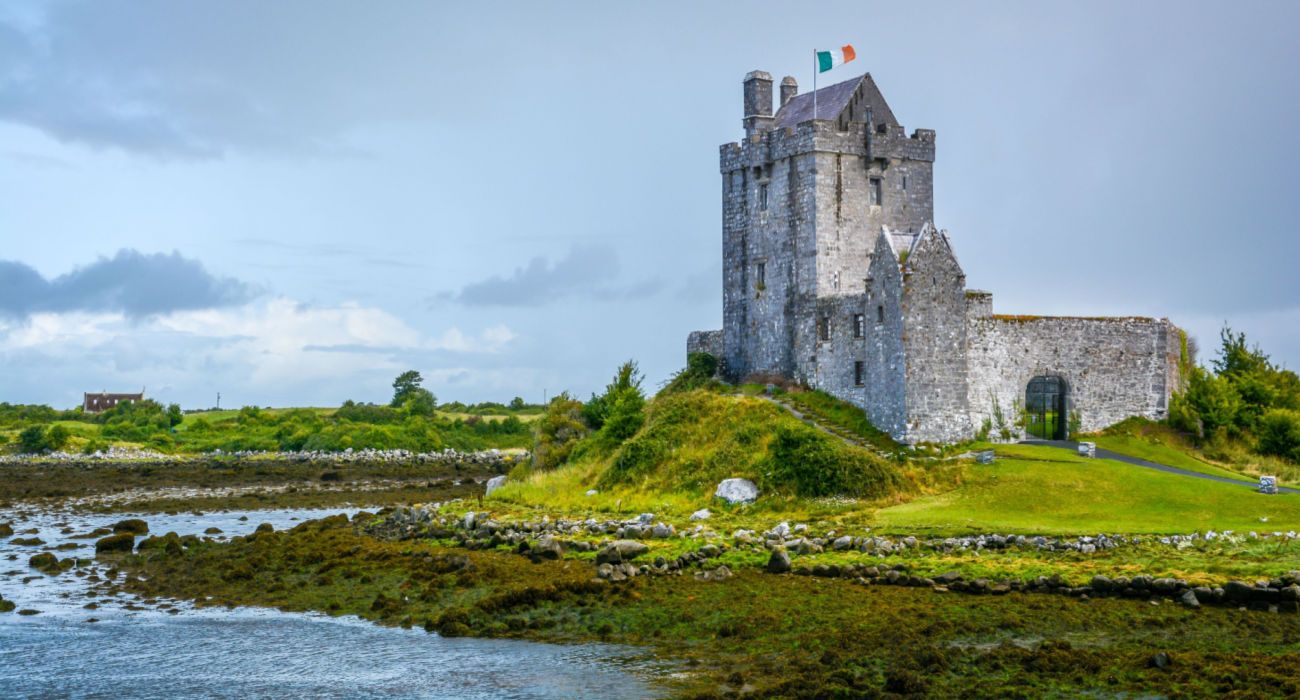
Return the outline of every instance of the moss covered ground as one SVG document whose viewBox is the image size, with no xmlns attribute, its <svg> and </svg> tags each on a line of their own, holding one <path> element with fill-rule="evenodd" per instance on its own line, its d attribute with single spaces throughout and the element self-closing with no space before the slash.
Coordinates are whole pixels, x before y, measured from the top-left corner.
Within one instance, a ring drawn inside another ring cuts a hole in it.
<svg viewBox="0 0 1300 700">
<path fill-rule="evenodd" d="M 995 597 L 932 592 L 928 589 L 860 585 L 848 580 L 769 574 L 735 561 L 736 576 L 722 582 L 702 581 L 689 576 L 638 577 L 618 586 L 594 579 L 591 562 L 572 558 L 534 563 L 512 552 L 455 550 L 437 542 L 382 542 L 361 534 L 343 517 L 303 524 L 288 532 L 260 533 L 225 544 L 197 543 L 183 551 L 154 549 L 116 561 L 127 574 L 112 585 L 148 597 L 189 598 L 201 605 L 255 605 L 353 615 L 385 624 L 423 627 L 447 635 L 512 637 L 551 642 L 608 641 L 646 646 L 672 665 L 659 681 L 674 695 L 684 697 L 896 697 L 1285 697 L 1300 693 L 1300 679 L 1289 671 L 1299 659 L 1300 628 L 1294 615 L 1247 612 L 1231 608 L 1184 609 L 1175 605 L 1116 599 L 1079 600 L 1057 596 L 1013 593 Z"/>
</svg>

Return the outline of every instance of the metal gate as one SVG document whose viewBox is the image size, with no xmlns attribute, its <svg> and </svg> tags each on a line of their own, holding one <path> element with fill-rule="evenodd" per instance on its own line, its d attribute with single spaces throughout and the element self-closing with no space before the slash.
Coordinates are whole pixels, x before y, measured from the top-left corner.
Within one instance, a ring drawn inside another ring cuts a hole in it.
<svg viewBox="0 0 1300 700">
<path fill-rule="evenodd" d="M 1061 378 L 1054 376 L 1037 376 L 1030 380 L 1027 388 L 1025 404 L 1026 430 L 1028 436 L 1051 440 L 1063 440 L 1067 438 L 1067 425 L 1068 416 L 1065 384 Z"/>
</svg>

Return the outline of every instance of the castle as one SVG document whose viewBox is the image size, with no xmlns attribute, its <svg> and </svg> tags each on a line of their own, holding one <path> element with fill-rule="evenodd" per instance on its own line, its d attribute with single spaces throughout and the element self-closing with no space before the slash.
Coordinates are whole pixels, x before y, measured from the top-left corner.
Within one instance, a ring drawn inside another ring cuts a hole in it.
<svg viewBox="0 0 1300 700">
<path fill-rule="evenodd" d="M 801 96 L 793 77 L 781 80 L 778 109 L 773 113 L 773 79 L 767 72 L 753 71 L 744 78 L 744 140 L 721 145 L 723 277 L 723 329 L 690 333 L 687 352 L 709 352 L 720 359 L 722 371 L 731 380 L 774 375 L 822 390 L 862 407 L 872 422 L 903 443 L 947 443 L 970 438 L 989 425 L 1014 424 L 1018 413 L 1038 422 L 1037 436 L 1063 438 L 1068 426 L 1089 432 L 1131 416 L 1164 418 L 1171 393 L 1178 385 L 1186 335 L 1166 319 L 1011 316 L 993 314 L 991 293 L 968 289 L 949 234 L 933 227 L 933 171 L 937 134 L 925 128 L 906 134 L 869 73 Z"/>
</svg>

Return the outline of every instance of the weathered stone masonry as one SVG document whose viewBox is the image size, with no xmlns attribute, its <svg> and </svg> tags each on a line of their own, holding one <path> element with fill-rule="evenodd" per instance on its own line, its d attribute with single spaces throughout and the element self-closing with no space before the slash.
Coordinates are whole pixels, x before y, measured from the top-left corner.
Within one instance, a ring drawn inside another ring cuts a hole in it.
<svg viewBox="0 0 1300 700">
<path fill-rule="evenodd" d="M 932 227 L 935 132 L 923 128 L 906 135 L 869 74 L 818 90 L 815 119 L 812 94 L 799 95 L 793 77 L 781 80 L 779 109 L 773 114 L 771 75 L 754 70 L 744 80 L 744 141 L 721 146 L 723 242 L 723 329 L 691 333 L 687 351 L 715 353 L 729 378 L 776 374 L 824 390 L 862 407 L 875 424 L 905 442 L 948 442 L 970 437 L 991 415 L 995 399 L 1008 415 L 1023 401 L 1028 381 L 1037 376 L 1059 377 L 1067 388 L 1067 409 L 1078 412 L 1084 430 L 1100 428 L 1131 415 L 1164 417 L 1170 393 L 1177 385 L 1181 331 L 1165 320 L 1141 318 L 1055 318 L 995 316 L 990 293 L 968 290 L 948 234 Z"/>
</svg>

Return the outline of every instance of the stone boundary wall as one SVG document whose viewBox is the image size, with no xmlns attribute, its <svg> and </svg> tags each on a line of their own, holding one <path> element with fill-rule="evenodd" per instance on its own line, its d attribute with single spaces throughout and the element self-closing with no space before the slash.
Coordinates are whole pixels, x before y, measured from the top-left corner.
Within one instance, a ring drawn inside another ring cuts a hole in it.
<svg viewBox="0 0 1300 700">
<path fill-rule="evenodd" d="M 710 330 L 708 331 L 694 331 L 689 334 L 687 340 L 687 355 L 698 353 L 707 353 L 722 361 L 723 357 L 723 332 L 719 330 Z"/>
<path fill-rule="evenodd" d="M 1133 415 L 1162 420 L 1167 415 L 1169 395 L 1177 386 L 1181 331 L 1168 320 L 1136 317 L 1099 318 L 993 316 L 971 319 L 967 330 L 968 396 L 972 424 L 977 429 L 987 417 L 991 420 L 993 397 L 997 399 L 1010 422 L 1017 402 L 1023 405 L 1027 385 L 1034 376 L 1061 376 L 1067 385 L 1068 410 L 1080 412 L 1082 432 L 1100 430 Z"/>
</svg>

